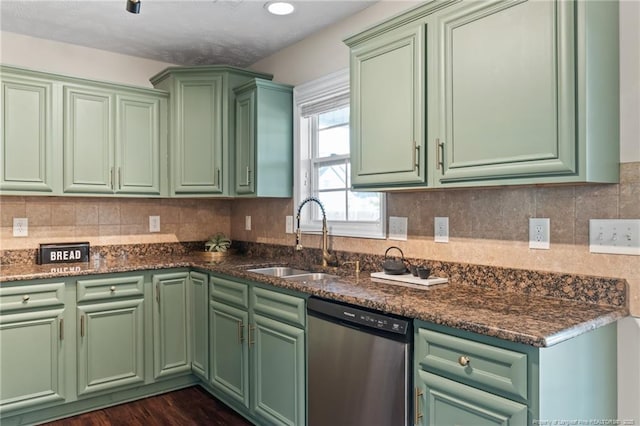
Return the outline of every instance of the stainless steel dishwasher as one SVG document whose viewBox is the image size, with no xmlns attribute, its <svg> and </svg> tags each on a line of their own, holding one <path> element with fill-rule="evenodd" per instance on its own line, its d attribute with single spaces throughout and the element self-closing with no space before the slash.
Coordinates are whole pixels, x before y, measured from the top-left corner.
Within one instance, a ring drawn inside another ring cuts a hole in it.
<svg viewBox="0 0 640 426">
<path fill-rule="evenodd" d="M 409 408 L 411 380 L 412 328 L 409 319 L 340 303 L 311 297 L 308 301 L 308 426 L 315 426 L 396 426 L 409 424 Z"/>
</svg>

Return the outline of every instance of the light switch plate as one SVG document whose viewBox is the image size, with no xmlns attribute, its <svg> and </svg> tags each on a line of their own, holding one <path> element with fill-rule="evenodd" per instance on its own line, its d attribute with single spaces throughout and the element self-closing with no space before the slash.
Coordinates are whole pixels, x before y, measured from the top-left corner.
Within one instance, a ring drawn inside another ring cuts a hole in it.
<svg viewBox="0 0 640 426">
<path fill-rule="evenodd" d="M 550 218 L 529 218 L 529 248 L 534 249 L 550 249 Z"/>
<path fill-rule="evenodd" d="M 250 231 L 251 229 L 251 216 L 245 216 L 245 229 L 246 231 Z"/>
<path fill-rule="evenodd" d="M 434 241 L 438 243 L 449 243 L 449 221 L 448 217 L 434 217 Z"/>
<path fill-rule="evenodd" d="M 640 219 L 591 219 L 589 222 L 589 239 L 590 243 L 589 248 L 591 253 L 627 254 L 628 255 L 640 255 Z"/>
<path fill-rule="evenodd" d="M 407 239 L 408 217 L 400 217 L 390 216 L 388 222 L 388 239 L 393 240 L 401 240 L 406 241 Z"/>
<path fill-rule="evenodd" d="M 293 233 L 293 216 L 289 215 L 285 217 L 285 232 L 290 234 Z"/>
</svg>

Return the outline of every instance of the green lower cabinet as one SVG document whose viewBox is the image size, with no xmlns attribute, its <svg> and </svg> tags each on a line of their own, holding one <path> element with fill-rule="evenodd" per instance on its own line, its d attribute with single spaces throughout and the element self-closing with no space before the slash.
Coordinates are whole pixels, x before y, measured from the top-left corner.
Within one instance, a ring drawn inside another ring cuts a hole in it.
<svg viewBox="0 0 640 426">
<path fill-rule="evenodd" d="M 168 375 L 181 374 L 188 374 L 191 370 L 188 340 L 188 294 L 189 272 L 178 272 L 176 273 L 154 274 L 152 279 L 154 294 L 153 325 L 154 335 L 154 378 L 158 379 Z"/>
<path fill-rule="evenodd" d="M 521 425 L 550 424 L 554 421 L 573 419 L 585 422 L 616 418 L 617 361 L 616 356 L 616 324 L 611 324 L 548 347 L 540 348 L 417 321 L 415 325 L 414 384 L 414 412 L 415 424 L 423 426 L 448 426 Z"/>
<path fill-rule="evenodd" d="M 254 340 L 251 348 L 252 364 L 252 409 L 256 415 L 270 424 L 289 425 L 305 425 L 305 330 L 294 326 L 259 315 L 254 315 L 252 322 L 255 326 L 251 336 Z"/>
<path fill-rule="evenodd" d="M 65 401 L 64 337 L 62 327 L 64 307 L 33 312 L 20 312 L 0 315 L 0 375 L 2 383 L 0 387 L 0 414 L 20 409 L 26 409 L 50 403 Z"/>
<path fill-rule="evenodd" d="M 143 322 L 144 298 L 107 301 L 78 306 L 78 315 L 77 320 L 78 326 L 78 395 L 83 396 L 103 391 L 109 391 L 123 386 L 140 385 L 144 383 L 144 331 Z"/>
<path fill-rule="evenodd" d="M 450 425 L 463 426 L 496 425 L 511 426 L 525 425 L 527 421 L 527 406 L 457 382 L 423 371 L 418 371 L 419 381 L 417 385 L 421 389 L 424 396 L 424 413 L 417 416 L 424 416 L 427 425 L 445 426 Z"/>
<path fill-rule="evenodd" d="M 305 302 L 303 298 L 220 277 L 210 277 L 210 384 L 221 399 L 258 424 L 281 425 L 304 425 L 306 421 L 306 395 Z M 215 299 L 223 299 L 224 303 Z"/>
<path fill-rule="evenodd" d="M 191 368 L 192 372 L 203 380 L 208 382 L 209 376 L 209 334 L 208 311 L 209 307 L 208 300 L 208 275 L 200 272 L 191 272 L 189 277 L 188 290 L 189 338 L 189 344 L 191 356 Z"/>
<path fill-rule="evenodd" d="M 247 337 L 251 332 L 249 328 L 249 316 L 248 311 L 211 300 L 209 316 L 210 324 L 209 328 L 210 334 L 210 385 L 244 408 L 249 409 L 249 359 Z"/>
</svg>

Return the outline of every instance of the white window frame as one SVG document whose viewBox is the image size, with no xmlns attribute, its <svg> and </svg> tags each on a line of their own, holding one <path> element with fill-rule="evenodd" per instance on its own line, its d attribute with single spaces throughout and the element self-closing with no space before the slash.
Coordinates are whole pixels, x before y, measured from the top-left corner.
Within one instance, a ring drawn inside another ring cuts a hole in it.
<svg viewBox="0 0 640 426">
<path fill-rule="evenodd" d="M 307 137 L 303 137 L 302 134 L 308 135 L 310 130 L 302 121 L 304 108 L 310 105 L 318 105 L 322 104 L 339 106 L 349 104 L 349 72 L 347 68 L 330 74 L 313 81 L 299 85 L 294 88 L 294 210 L 294 231 L 298 207 L 302 201 L 311 195 L 313 172 L 313 166 L 311 162 L 312 141 Z M 357 222 L 327 221 L 329 235 L 381 239 L 386 239 L 386 196 L 382 192 L 381 201 L 380 222 Z M 305 206 L 301 214 L 300 227 L 303 233 L 320 233 L 322 226 L 321 217 L 315 203 L 308 203 L 313 206 L 313 210 Z"/>
</svg>

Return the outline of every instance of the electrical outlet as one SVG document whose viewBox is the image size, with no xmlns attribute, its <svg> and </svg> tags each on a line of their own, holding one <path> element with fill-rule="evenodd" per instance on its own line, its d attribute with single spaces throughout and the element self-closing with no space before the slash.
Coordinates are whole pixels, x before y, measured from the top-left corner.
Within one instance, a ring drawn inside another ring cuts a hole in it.
<svg viewBox="0 0 640 426">
<path fill-rule="evenodd" d="M 589 230 L 590 252 L 595 253 L 623 254 L 634 255 L 640 255 L 640 219 L 613 219 L 609 220 L 599 219 L 593 219 L 589 221 Z"/>
<path fill-rule="evenodd" d="M 407 239 L 408 217 L 398 217 L 390 216 L 388 223 L 388 239 L 393 240 L 401 240 L 406 241 Z"/>
<path fill-rule="evenodd" d="M 550 249 L 550 218 L 529 218 L 529 248 L 534 249 Z"/>
<path fill-rule="evenodd" d="M 250 231 L 251 229 L 251 216 L 245 216 L 245 229 L 246 231 Z"/>
<path fill-rule="evenodd" d="M 27 237 L 28 235 L 28 218 L 13 218 L 13 236 L 16 237 Z"/>
<path fill-rule="evenodd" d="M 160 216 L 149 216 L 149 232 L 160 232 Z"/>
<path fill-rule="evenodd" d="M 449 243 L 449 221 L 448 217 L 434 217 L 434 241 L 440 243 Z"/>
<path fill-rule="evenodd" d="M 290 234 L 293 233 L 293 216 L 289 215 L 285 217 L 285 232 Z"/>
</svg>

